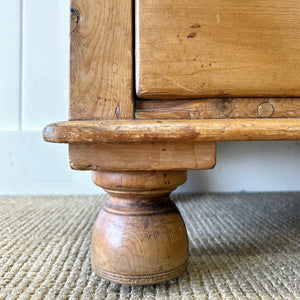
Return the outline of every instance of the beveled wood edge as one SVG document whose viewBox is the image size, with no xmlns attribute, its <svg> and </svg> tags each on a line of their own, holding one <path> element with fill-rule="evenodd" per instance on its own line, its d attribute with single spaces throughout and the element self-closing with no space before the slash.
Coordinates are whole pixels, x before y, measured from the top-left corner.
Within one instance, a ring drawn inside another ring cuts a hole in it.
<svg viewBox="0 0 300 300">
<path fill-rule="evenodd" d="M 109 120 L 101 121 L 97 120 L 81 121 L 71 121 L 55 123 L 49 125 L 44 128 L 43 135 L 45 141 L 57 143 L 94 143 L 115 144 L 161 142 L 206 142 L 229 141 L 282 140 L 296 140 L 300 139 L 300 118 L 292 119 L 235 119 L 231 120 L 221 119 L 199 120 Z"/>
</svg>

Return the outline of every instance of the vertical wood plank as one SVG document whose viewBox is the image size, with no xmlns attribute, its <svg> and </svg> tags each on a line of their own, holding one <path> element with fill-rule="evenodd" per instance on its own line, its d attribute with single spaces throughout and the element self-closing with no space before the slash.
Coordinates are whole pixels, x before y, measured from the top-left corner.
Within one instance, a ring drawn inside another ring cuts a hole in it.
<svg viewBox="0 0 300 300">
<path fill-rule="evenodd" d="M 21 69 L 21 23 L 22 17 L 21 0 L 10 1 L 0 0 L 0 7 L 2 8 L 2 12 L 0 20 L 1 35 L 0 58 L 0 130 L 5 131 L 9 130 L 16 131 L 20 129 L 20 105 L 21 83 L 20 75 Z"/>
<path fill-rule="evenodd" d="M 69 5 L 68 1 L 56 0 L 47 1 L 33 0 L 23 0 L 24 19 L 23 38 L 23 70 L 22 79 L 23 83 L 22 102 L 22 130 L 41 130 L 45 124 L 54 120 L 63 120 L 67 118 L 68 114 L 69 80 Z"/>
<path fill-rule="evenodd" d="M 71 58 L 70 103 L 70 119 L 110 119 L 133 118 L 133 64 L 132 33 L 132 0 L 116 0 L 112 1 L 102 0 L 71 0 L 72 8 L 80 15 L 78 28 L 71 34 Z M 76 23 L 76 15 L 73 19 Z M 74 30 L 74 24 L 72 24 L 72 30 Z"/>
</svg>

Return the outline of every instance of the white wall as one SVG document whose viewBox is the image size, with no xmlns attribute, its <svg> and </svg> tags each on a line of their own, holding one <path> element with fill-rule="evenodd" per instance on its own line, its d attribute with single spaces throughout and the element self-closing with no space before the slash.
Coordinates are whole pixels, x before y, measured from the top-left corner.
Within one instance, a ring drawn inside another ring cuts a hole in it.
<svg viewBox="0 0 300 300">
<path fill-rule="evenodd" d="M 1 159 L 0 184 L 0 194 L 95 194 L 102 191 L 91 183 L 90 172 L 71 171 L 68 165 L 67 145 L 47 144 L 42 140 L 42 128 L 48 123 L 67 119 L 68 112 L 69 30 L 69 1 L 59 0 L 0 0 L 0 6 L 4 12 L 0 19 L 1 44 L 0 49 L 0 155 Z M 300 141 L 290 142 L 246 142 L 218 143 L 217 162 L 215 170 L 190 172 L 188 182 L 178 191 L 185 192 L 218 191 L 262 191 L 299 190 L 300 174 L 298 170 L 300 165 Z"/>
</svg>

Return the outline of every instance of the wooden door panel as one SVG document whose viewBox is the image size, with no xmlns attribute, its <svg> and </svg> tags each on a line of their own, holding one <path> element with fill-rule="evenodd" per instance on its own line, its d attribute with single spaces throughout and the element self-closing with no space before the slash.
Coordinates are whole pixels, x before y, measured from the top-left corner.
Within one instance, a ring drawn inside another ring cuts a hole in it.
<svg viewBox="0 0 300 300">
<path fill-rule="evenodd" d="M 190 98 L 213 97 L 300 97 L 300 2 L 296 0 L 255 0 L 249 1 L 227 0 L 136 0 L 136 91 L 138 96 L 142 98 Z"/>
</svg>

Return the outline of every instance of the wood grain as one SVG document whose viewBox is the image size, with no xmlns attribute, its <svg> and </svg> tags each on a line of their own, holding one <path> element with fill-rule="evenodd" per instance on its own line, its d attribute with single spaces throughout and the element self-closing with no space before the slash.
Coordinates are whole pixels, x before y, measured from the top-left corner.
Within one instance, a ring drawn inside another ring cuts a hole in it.
<svg viewBox="0 0 300 300">
<path fill-rule="evenodd" d="M 110 1 L 100 0 L 72 0 L 71 5 L 80 15 L 79 27 L 74 32 L 74 25 L 72 22 L 71 47 L 70 108 L 69 119 L 116 119 L 133 118 L 133 65 L 132 58 L 133 54 L 132 43 L 132 2 L 121 0 Z"/>
<path fill-rule="evenodd" d="M 174 203 L 169 200 L 168 194 L 186 181 L 186 171 L 170 171 L 168 172 L 93 172 L 93 180 L 95 184 L 104 188 L 111 196 L 110 200 L 101 211 L 95 225 L 92 238 L 92 265 L 95 272 L 103 278 L 120 283 L 134 285 L 148 285 L 162 282 L 178 276 L 183 273 L 187 265 L 188 255 L 188 243 L 185 225 Z"/>
<path fill-rule="evenodd" d="M 185 225 L 175 205 L 169 200 L 169 193 L 186 180 L 186 169 L 210 169 L 215 165 L 216 141 L 239 140 L 280 140 L 300 138 L 299 103 L 294 99 L 269 99 L 263 102 L 259 99 L 212 99 L 180 102 L 138 103 L 136 117 L 153 120 L 134 120 L 133 81 L 132 1 L 72 0 L 73 16 L 71 39 L 70 121 L 47 125 L 44 131 L 44 140 L 51 142 L 70 143 L 69 153 L 72 169 L 93 170 L 93 182 L 107 191 L 111 197 L 96 221 L 92 239 L 92 265 L 95 272 L 103 278 L 120 283 L 137 285 L 154 284 L 179 276 L 186 268 L 188 256 L 188 245 Z M 139 96 L 147 98 L 197 98 L 205 96 L 300 96 L 299 77 L 299 16 L 300 6 L 297 1 L 257 0 L 245 3 L 232 0 L 219 1 L 197 0 L 178 1 L 162 0 L 137 0 L 137 50 L 136 55 L 137 92 Z M 193 120 L 175 120 L 185 117 Z M 173 119 L 165 121 L 158 118 Z"/>
<path fill-rule="evenodd" d="M 183 170 L 187 170 L 210 169 L 214 167 L 216 162 L 216 144 L 213 142 L 203 143 L 199 142 L 191 143 L 176 143 L 167 142 L 163 143 L 119 144 L 84 144 L 80 143 L 74 144 L 70 144 L 70 162 L 72 169 L 81 170 L 106 171 L 135 171 Z"/>
<path fill-rule="evenodd" d="M 214 99 L 210 99 L 176 100 L 166 100 L 162 101 L 156 100 L 138 100 L 136 103 L 136 119 L 219 119 L 232 119 L 255 118 L 300 118 L 300 98 L 216 98 Z"/>
<path fill-rule="evenodd" d="M 106 143 L 111 144 L 138 143 L 165 142 L 169 143 L 186 142 L 244 141 L 265 140 L 293 140 L 300 139 L 300 118 L 289 119 L 242 119 L 180 120 L 142 120 L 88 121 L 72 121 L 53 124 L 48 125 L 44 130 L 44 139 L 49 142 L 68 143 Z"/>
<path fill-rule="evenodd" d="M 137 0 L 136 5 L 137 20 L 136 25 L 137 55 L 136 72 L 136 86 L 138 96 L 142 98 L 169 98 L 234 97 L 300 97 L 300 39 L 300 2 L 295 0 L 259 0 L 247 1 L 225 0 L 189 0 L 185 1 L 173 0 Z"/>
</svg>

